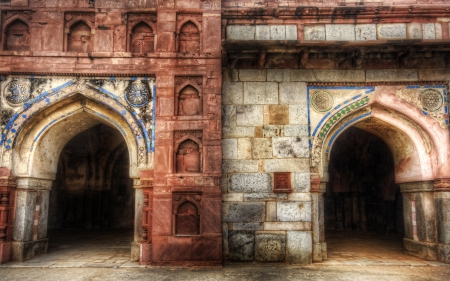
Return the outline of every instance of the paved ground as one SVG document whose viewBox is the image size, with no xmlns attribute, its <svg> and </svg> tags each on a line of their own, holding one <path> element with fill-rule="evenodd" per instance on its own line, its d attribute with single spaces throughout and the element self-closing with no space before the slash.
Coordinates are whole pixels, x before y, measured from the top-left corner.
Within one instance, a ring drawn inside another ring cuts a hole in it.
<svg viewBox="0 0 450 281">
<path fill-rule="evenodd" d="M 385 280 L 391 281 L 404 280 L 450 280 L 450 265 L 437 262 L 424 261 L 418 258 L 404 254 L 402 248 L 402 242 L 400 238 L 382 237 L 365 233 L 339 232 L 333 233 L 327 233 L 327 238 L 329 250 L 329 260 L 325 262 L 306 266 L 292 266 L 257 264 L 225 264 L 223 268 L 208 268 L 204 269 L 188 268 L 167 268 L 144 266 L 128 261 L 130 249 L 129 244 L 132 239 L 132 231 L 122 230 L 95 230 L 88 233 L 74 230 L 52 231 L 49 235 L 51 242 L 49 249 L 49 254 L 38 257 L 23 263 L 10 263 L 0 266 L 0 280 L 44 280 L 48 281 L 59 280 L 194 280 L 256 280 L 260 281 L 271 280 Z"/>
</svg>

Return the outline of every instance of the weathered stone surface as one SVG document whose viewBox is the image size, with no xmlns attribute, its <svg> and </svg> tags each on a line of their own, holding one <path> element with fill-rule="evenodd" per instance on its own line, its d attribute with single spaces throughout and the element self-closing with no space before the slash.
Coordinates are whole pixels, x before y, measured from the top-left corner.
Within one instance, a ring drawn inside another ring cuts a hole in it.
<svg viewBox="0 0 450 281">
<path fill-rule="evenodd" d="M 237 139 L 223 139 L 222 142 L 222 158 L 225 159 L 236 159 L 237 157 Z"/>
<path fill-rule="evenodd" d="M 254 40 L 255 38 L 255 26 L 248 26 L 234 25 L 230 25 L 228 26 L 227 27 L 227 39 L 234 40 Z"/>
<path fill-rule="evenodd" d="M 326 40 L 329 41 L 354 41 L 355 39 L 355 26 L 352 24 L 326 24 Z"/>
<path fill-rule="evenodd" d="M 254 232 L 250 231 L 237 230 L 230 230 L 228 233 L 228 258 L 232 260 L 243 261 L 250 261 L 254 259 Z"/>
<path fill-rule="evenodd" d="M 303 105 L 289 105 L 289 124 L 294 125 L 294 124 L 301 125 L 307 125 L 308 123 L 308 116 L 307 107 Z"/>
<path fill-rule="evenodd" d="M 267 138 L 270 137 L 282 136 L 283 134 L 283 128 L 286 126 L 278 125 L 264 125 L 263 128 L 263 137 Z"/>
<path fill-rule="evenodd" d="M 399 24 L 377 24 L 377 36 L 378 40 L 388 40 L 405 39 L 407 38 L 406 33 L 406 24 L 402 23 L 397 23 Z"/>
<path fill-rule="evenodd" d="M 230 160 L 224 159 L 222 167 L 223 173 L 237 173 L 241 172 L 248 173 L 253 173 L 258 172 L 258 160 Z"/>
<path fill-rule="evenodd" d="M 255 235 L 255 259 L 259 261 L 280 261 L 284 260 L 286 251 L 286 235 L 282 232 L 278 233 L 256 232 Z"/>
<path fill-rule="evenodd" d="M 15 218 L 16 222 L 13 231 L 13 239 L 16 241 L 31 241 L 33 234 L 34 216 L 35 210 L 36 192 L 28 191 L 18 191 L 16 200 L 16 209 Z M 12 250 L 12 254 L 14 257 L 14 248 L 14 244 Z"/>
<path fill-rule="evenodd" d="M 304 192 L 302 193 L 289 193 L 288 196 L 288 200 L 290 201 L 305 202 L 309 202 L 312 200 L 311 195 L 311 193 L 308 193 Z"/>
<path fill-rule="evenodd" d="M 309 157 L 309 142 L 308 138 L 302 137 L 275 137 L 272 139 L 273 143 L 273 156 L 277 158 L 294 158 Z"/>
<path fill-rule="evenodd" d="M 244 83 L 240 82 L 225 82 L 227 83 L 223 83 L 222 90 L 222 103 L 226 105 L 230 105 L 243 104 L 244 98 Z"/>
<path fill-rule="evenodd" d="M 233 223 L 233 230 L 252 230 L 254 231 L 259 230 L 263 230 L 263 223 Z"/>
<path fill-rule="evenodd" d="M 306 105 L 307 101 L 307 90 L 306 83 L 298 82 L 286 82 L 284 83 L 280 83 L 279 88 L 279 103 L 282 104 L 302 104 Z"/>
<path fill-rule="evenodd" d="M 275 222 L 277 219 L 277 202 L 273 202 L 269 201 L 267 202 L 266 203 L 266 222 Z"/>
<path fill-rule="evenodd" d="M 244 82 L 244 104 L 278 104 L 278 83 L 272 82 Z"/>
<path fill-rule="evenodd" d="M 279 231 L 277 230 L 294 231 L 300 231 L 311 230 L 311 222 L 266 222 L 268 221 L 264 222 L 264 230 L 270 230 L 268 231 L 274 230 Z"/>
<path fill-rule="evenodd" d="M 416 70 L 414 69 L 373 69 L 371 70 L 367 70 L 366 73 L 367 82 L 384 81 L 418 81 L 418 75 Z"/>
<path fill-rule="evenodd" d="M 422 26 L 423 35 L 423 39 L 436 39 L 435 23 L 423 23 Z"/>
<path fill-rule="evenodd" d="M 286 25 L 286 40 L 297 40 L 298 38 L 297 26 L 295 25 Z"/>
<path fill-rule="evenodd" d="M 242 202 L 238 203 L 227 203 L 223 204 L 223 220 L 226 222 L 249 223 L 264 222 L 265 218 L 265 206 L 264 202 Z"/>
<path fill-rule="evenodd" d="M 358 41 L 377 40 L 377 37 L 376 24 L 359 24 L 355 25 L 355 37 L 356 41 Z"/>
<path fill-rule="evenodd" d="M 410 23 L 406 25 L 407 34 L 407 38 L 410 39 L 422 39 L 422 24 L 418 23 Z"/>
<path fill-rule="evenodd" d="M 286 200 L 287 198 L 287 194 L 285 193 L 279 193 L 267 192 L 263 193 L 261 192 L 259 193 L 245 193 L 244 196 L 244 201 L 260 201 L 279 200 Z"/>
<path fill-rule="evenodd" d="M 223 123 L 222 121 L 223 126 L 228 127 L 236 124 L 236 107 L 233 105 L 226 105 L 222 106 L 222 117 Z"/>
<path fill-rule="evenodd" d="M 256 40 L 270 40 L 271 33 L 270 32 L 270 26 L 268 25 L 256 25 L 255 32 L 256 32 L 255 37 Z"/>
<path fill-rule="evenodd" d="M 263 106 L 261 105 L 238 105 L 240 106 L 236 106 L 236 122 L 238 126 L 262 126 L 263 124 Z"/>
<path fill-rule="evenodd" d="M 441 262 L 449 264 L 450 262 L 450 245 L 440 244 L 438 246 L 438 260 Z M 257 245 L 257 242 L 256 243 Z"/>
<path fill-rule="evenodd" d="M 305 69 L 296 69 L 291 71 L 291 81 L 308 82 L 365 82 L 365 71 L 361 70 L 333 70 L 311 69 L 313 70 Z"/>
<path fill-rule="evenodd" d="M 271 32 L 271 40 L 285 40 L 286 38 L 286 27 L 283 25 L 272 25 L 270 26 Z"/>
<path fill-rule="evenodd" d="M 325 25 L 312 25 L 310 26 L 305 26 L 304 29 L 304 39 L 307 40 L 326 40 Z"/>
<path fill-rule="evenodd" d="M 271 185 L 272 181 L 270 174 L 262 173 L 255 174 L 235 174 L 231 175 L 230 180 L 231 185 L 230 186 L 230 190 L 237 192 L 269 192 L 273 189 Z"/>
<path fill-rule="evenodd" d="M 269 124 L 274 124 L 279 125 L 288 124 L 289 122 L 289 106 L 287 105 L 269 105 L 268 108 L 269 112 L 269 116 L 268 120 Z"/>
<path fill-rule="evenodd" d="M 308 126 L 304 125 L 285 125 L 284 128 L 284 136 L 288 137 L 289 136 L 293 136 L 308 137 Z"/>
<path fill-rule="evenodd" d="M 270 139 L 266 138 L 253 138 L 252 141 L 252 157 L 253 159 L 272 158 L 272 143 Z"/>
<path fill-rule="evenodd" d="M 265 159 L 264 162 L 264 170 L 267 172 L 304 172 L 309 171 L 309 158 L 304 158 L 300 159 Z"/>
<path fill-rule="evenodd" d="M 310 174 L 309 172 L 306 172 L 302 173 L 293 173 L 291 176 L 292 185 L 292 189 L 296 192 L 309 192 L 310 190 Z"/>
<path fill-rule="evenodd" d="M 311 221 L 311 202 L 277 202 L 277 221 L 284 222 L 306 221 L 307 222 Z"/>
<path fill-rule="evenodd" d="M 415 241 L 410 239 L 404 238 L 403 240 L 403 244 L 405 251 L 409 254 L 420 257 L 421 258 L 427 260 L 433 260 L 433 261 L 438 259 L 438 244 L 436 243 L 430 243 L 418 241 Z"/>
<path fill-rule="evenodd" d="M 252 139 L 250 138 L 241 138 L 237 139 L 237 158 L 240 159 L 251 159 L 252 157 Z"/>
<path fill-rule="evenodd" d="M 441 245 L 442 244 L 450 245 L 450 192 L 437 192 L 435 194 L 436 218 L 437 223 L 438 241 Z"/>
<path fill-rule="evenodd" d="M 262 82 L 266 81 L 266 79 L 267 71 L 264 69 L 259 70 L 255 69 L 243 69 L 239 70 L 239 77 L 240 81 L 247 82 Z"/>
<path fill-rule="evenodd" d="M 222 195 L 222 201 L 227 202 L 239 202 L 243 201 L 243 193 L 227 193 Z"/>
<path fill-rule="evenodd" d="M 442 24 L 440 23 L 435 23 L 435 39 L 441 39 L 443 38 L 442 29 Z"/>
<path fill-rule="evenodd" d="M 290 80 L 290 69 L 268 69 L 267 72 L 267 81 L 270 82 L 289 82 Z"/>
<path fill-rule="evenodd" d="M 287 247 L 286 255 L 286 259 L 289 263 L 302 264 L 307 264 L 311 263 L 312 255 L 312 242 L 311 233 L 306 231 L 287 231 L 287 240 L 286 249 Z"/>
<path fill-rule="evenodd" d="M 229 138 L 250 137 L 254 137 L 255 135 L 255 127 L 223 127 L 222 132 L 223 138 Z"/>
</svg>

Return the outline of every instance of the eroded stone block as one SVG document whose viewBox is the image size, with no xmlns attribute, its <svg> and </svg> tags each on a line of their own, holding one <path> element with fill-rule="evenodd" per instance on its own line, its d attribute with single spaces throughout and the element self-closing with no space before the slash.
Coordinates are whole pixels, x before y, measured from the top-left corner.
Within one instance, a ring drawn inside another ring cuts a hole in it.
<svg viewBox="0 0 450 281">
<path fill-rule="evenodd" d="M 289 263 L 302 264 L 307 264 L 311 263 L 312 257 L 312 239 L 310 231 L 287 231 L 287 238 L 286 249 L 287 247 L 286 255 L 286 259 Z"/>
<path fill-rule="evenodd" d="M 262 173 L 258 173 L 256 174 L 233 174 L 230 179 L 231 185 L 230 190 L 237 192 L 270 192 L 272 188 L 271 183 L 272 183 L 272 179 L 270 174 Z"/>
<path fill-rule="evenodd" d="M 266 77 L 267 73 L 265 69 L 259 69 L 261 70 L 255 69 L 242 69 L 240 70 L 239 71 L 239 77 L 240 81 L 249 82 L 262 82 L 266 81 Z"/>
<path fill-rule="evenodd" d="M 273 137 L 282 136 L 283 134 L 283 128 L 286 126 L 278 125 L 266 125 L 264 126 L 263 127 L 263 135 L 266 139 L 268 137 Z"/>
<path fill-rule="evenodd" d="M 265 218 L 265 202 L 241 202 L 237 203 L 223 203 L 223 220 L 226 222 L 249 223 L 264 222 Z"/>
<path fill-rule="evenodd" d="M 222 163 L 222 169 L 223 173 L 237 173 L 241 172 L 246 173 L 253 173 L 258 172 L 258 160 L 229 160 L 225 159 Z"/>
<path fill-rule="evenodd" d="M 291 222 L 302 221 L 311 222 L 311 202 L 277 202 L 277 221 L 284 222 Z"/>
<path fill-rule="evenodd" d="M 286 251 L 286 235 L 282 232 L 278 233 L 255 232 L 255 259 L 259 261 L 280 261 L 284 260 Z"/>
<path fill-rule="evenodd" d="M 325 25 L 313 25 L 309 26 L 305 26 L 304 29 L 304 40 L 325 40 L 326 36 L 325 31 Z"/>
<path fill-rule="evenodd" d="M 394 40 L 405 39 L 407 38 L 406 31 L 406 24 L 402 23 L 399 23 L 395 24 L 377 24 L 377 36 L 378 40 Z"/>
<path fill-rule="evenodd" d="M 263 106 L 261 105 L 240 105 L 236 107 L 236 122 L 238 126 L 262 126 L 263 124 Z"/>
<path fill-rule="evenodd" d="M 306 125 L 285 125 L 284 128 L 284 136 L 294 136 L 307 137 L 308 135 L 308 126 Z"/>
<path fill-rule="evenodd" d="M 252 157 L 253 159 L 272 158 L 272 143 L 270 139 L 264 138 L 253 138 L 252 141 Z"/>
<path fill-rule="evenodd" d="M 423 35 L 423 39 L 436 39 L 435 23 L 423 23 L 422 26 Z M 442 33 L 441 36 L 442 38 Z"/>
<path fill-rule="evenodd" d="M 232 126 L 234 127 L 223 127 L 222 134 L 223 138 L 231 138 L 238 137 L 236 138 L 243 137 L 253 137 L 255 134 L 255 127 L 236 127 Z"/>
<path fill-rule="evenodd" d="M 352 24 L 326 24 L 326 40 L 329 41 L 354 41 L 355 39 L 355 26 Z"/>
<path fill-rule="evenodd" d="M 256 40 L 270 40 L 270 26 L 268 25 L 257 25 L 255 29 L 256 32 L 255 37 Z"/>
<path fill-rule="evenodd" d="M 286 25 L 286 40 L 296 40 L 298 39 L 297 26 L 295 25 Z"/>
<path fill-rule="evenodd" d="M 253 158 L 251 156 L 252 149 L 250 148 L 252 147 L 251 138 L 240 138 L 238 139 L 237 140 L 237 158 L 240 159 L 249 159 Z"/>
<path fill-rule="evenodd" d="M 309 145 L 308 138 L 302 137 L 275 137 L 272 139 L 273 143 L 273 155 L 277 158 L 292 158 L 309 157 Z"/>
<path fill-rule="evenodd" d="M 422 39 L 422 24 L 418 23 L 410 23 L 406 25 L 407 34 L 407 38 L 410 39 Z"/>
<path fill-rule="evenodd" d="M 232 260 L 245 261 L 250 261 L 254 259 L 254 232 L 250 231 L 238 230 L 230 230 L 228 233 L 228 258 Z"/>
<path fill-rule="evenodd" d="M 366 76 L 367 82 L 382 81 L 417 81 L 418 77 L 417 70 L 413 69 L 374 69 L 370 70 L 366 70 Z"/>
<path fill-rule="evenodd" d="M 232 25 L 231 25 L 227 26 L 227 39 L 232 40 L 254 40 L 255 38 L 255 26 Z"/>
<path fill-rule="evenodd" d="M 278 104 L 278 83 L 272 82 L 244 82 L 244 104 Z"/>
<path fill-rule="evenodd" d="M 309 192 L 310 190 L 310 173 L 308 172 L 301 173 L 299 172 L 297 173 L 293 173 L 291 178 L 292 180 L 292 188 L 294 191 L 295 192 Z"/>
<path fill-rule="evenodd" d="M 265 172 L 304 172 L 309 171 L 309 158 L 303 158 L 299 159 L 265 159 L 264 162 L 264 168 Z"/>
<path fill-rule="evenodd" d="M 287 105 L 269 105 L 269 124 L 281 125 L 285 124 L 289 124 L 289 106 Z"/>
<path fill-rule="evenodd" d="M 289 124 L 300 124 L 307 125 L 308 123 L 308 118 L 307 107 L 304 105 L 289 105 Z"/>
<path fill-rule="evenodd" d="M 252 230 L 254 231 L 259 230 L 263 230 L 263 223 L 233 223 L 233 230 Z"/>
<path fill-rule="evenodd" d="M 307 90 L 306 83 L 298 82 L 283 82 L 285 83 L 280 83 L 279 88 L 279 103 L 282 104 L 302 104 L 306 105 L 307 101 Z"/>
<path fill-rule="evenodd" d="M 225 82 L 227 83 L 223 83 L 222 90 L 222 103 L 225 104 L 235 105 L 236 104 L 241 104 L 243 103 L 244 91 L 244 83 L 238 82 Z"/>
<path fill-rule="evenodd" d="M 223 159 L 236 159 L 237 157 L 237 140 L 235 139 L 223 139 L 222 142 L 222 155 Z"/>
<path fill-rule="evenodd" d="M 283 25 L 272 25 L 270 26 L 271 32 L 271 40 L 285 40 L 286 38 L 286 27 Z"/>
<path fill-rule="evenodd" d="M 377 37 L 376 24 L 359 24 L 355 25 L 355 37 L 356 41 L 358 41 L 377 40 Z"/>
<path fill-rule="evenodd" d="M 267 81 L 272 82 L 286 82 L 290 81 L 290 69 L 268 69 L 267 72 Z"/>
</svg>

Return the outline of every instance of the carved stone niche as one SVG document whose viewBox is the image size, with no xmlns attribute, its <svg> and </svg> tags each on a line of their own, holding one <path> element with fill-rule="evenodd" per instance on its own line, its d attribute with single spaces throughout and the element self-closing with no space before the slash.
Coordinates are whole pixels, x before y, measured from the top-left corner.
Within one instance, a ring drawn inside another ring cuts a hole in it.
<svg viewBox="0 0 450 281">
<path fill-rule="evenodd" d="M 173 216 L 174 226 L 173 233 L 176 235 L 200 235 L 201 233 L 200 225 L 201 213 L 201 206 L 202 192 L 175 192 L 172 194 L 173 198 Z"/>
<path fill-rule="evenodd" d="M 6 11 L 2 16 L 4 17 L 3 28 L 3 36 L 4 40 L 3 45 L 4 50 L 15 51 L 30 51 L 30 29 L 31 11 Z"/>
<path fill-rule="evenodd" d="M 290 173 L 286 172 L 287 173 L 281 172 L 277 172 L 279 173 L 274 173 L 274 187 L 273 192 L 276 193 L 288 193 L 292 192 L 291 184 Z"/>
<path fill-rule="evenodd" d="M 94 29 L 95 16 L 94 13 L 66 13 L 65 16 L 65 51 L 72 52 L 89 53 L 93 51 L 95 27 Z"/>
<path fill-rule="evenodd" d="M 198 130 L 188 130 L 186 131 L 175 131 L 175 138 L 174 151 L 176 151 L 175 163 L 175 167 L 176 173 L 201 173 L 202 161 L 202 146 L 201 141 L 202 135 L 202 131 Z"/>
<path fill-rule="evenodd" d="M 156 23 L 156 19 L 157 19 L 155 14 L 129 14 L 127 22 L 127 35 L 128 33 L 127 47 L 127 51 L 135 54 L 143 54 L 150 53 L 154 52 L 155 46 Z"/>
<path fill-rule="evenodd" d="M 177 116 L 189 116 L 202 115 L 202 93 L 203 77 L 176 77 L 176 95 L 177 99 L 175 103 L 177 110 Z"/>
<path fill-rule="evenodd" d="M 179 53 L 200 54 L 202 47 L 201 39 L 202 37 L 202 30 L 201 26 L 202 19 L 202 15 L 190 14 L 178 14 L 177 17 L 177 33 L 178 43 L 177 49 Z"/>
</svg>

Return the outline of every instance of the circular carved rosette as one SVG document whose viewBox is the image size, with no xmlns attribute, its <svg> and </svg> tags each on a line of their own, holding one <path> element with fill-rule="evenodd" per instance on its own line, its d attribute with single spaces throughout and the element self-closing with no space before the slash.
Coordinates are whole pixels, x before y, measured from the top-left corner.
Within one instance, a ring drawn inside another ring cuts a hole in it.
<svg viewBox="0 0 450 281">
<path fill-rule="evenodd" d="M 422 91 L 419 95 L 419 100 L 423 110 L 433 112 L 438 110 L 442 107 L 443 103 L 443 98 L 442 94 L 438 91 L 433 89 L 429 89 Z"/>
<path fill-rule="evenodd" d="M 136 81 L 131 84 L 128 88 L 125 93 L 125 98 L 126 100 L 131 106 L 136 107 L 140 107 L 144 106 L 149 103 L 151 96 L 151 94 L 148 85 L 145 84 L 140 81 Z"/>
<path fill-rule="evenodd" d="M 332 107 L 334 103 L 334 100 L 332 95 L 328 91 L 320 90 L 314 92 L 311 97 L 311 104 L 314 109 L 315 110 L 319 112 L 325 112 L 329 111 Z"/>
<path fill-rule="evenodd" d="M 5 90 L 5 94 L 4 96 L 7 102 L 14 106 L 20 105 L 25 102 L 31 97 L 30 88 L 29 82 L 28 84 L 27 81 L 19 80 L 13 80 L 6 86 Z"/>
</svg>

